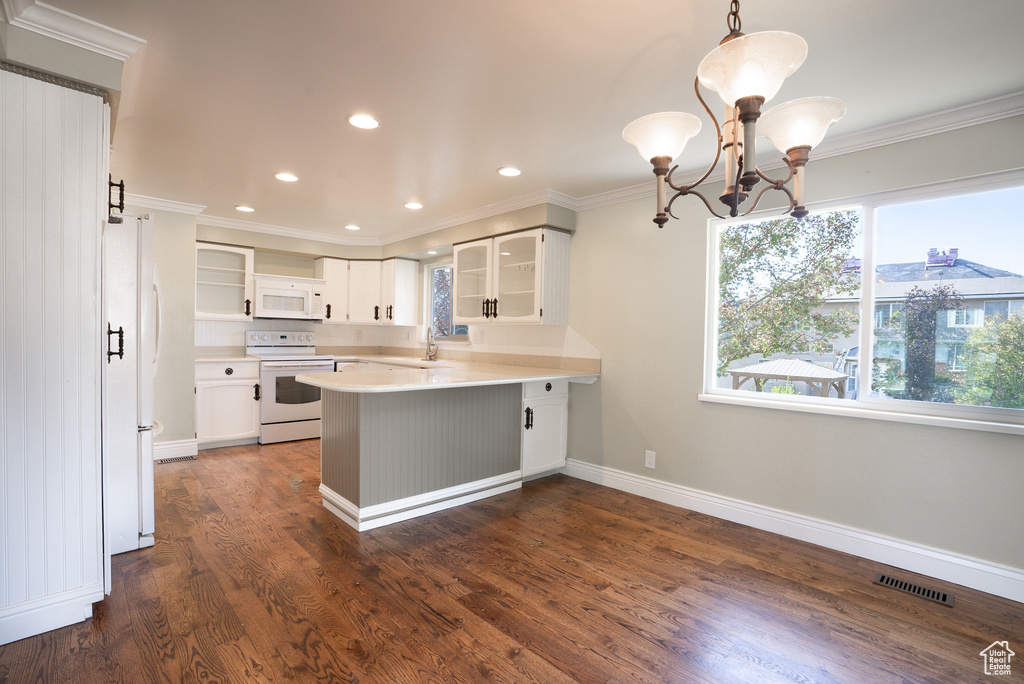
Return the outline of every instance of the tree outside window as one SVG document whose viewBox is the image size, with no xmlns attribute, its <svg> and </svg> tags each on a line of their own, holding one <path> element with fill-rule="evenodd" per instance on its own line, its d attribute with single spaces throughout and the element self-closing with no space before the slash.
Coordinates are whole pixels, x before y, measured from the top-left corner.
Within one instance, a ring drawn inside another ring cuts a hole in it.
<svg viewBox="0 0 1024 684">
<path fill-rule="evenodd" d="M 435 339 L 449 339 L 468 336 L 468 325 L 452 325 L 452 265 L 436 265 L 429 268 L 429 308 L 428 325 L 432 328 Z"/>
</svg>

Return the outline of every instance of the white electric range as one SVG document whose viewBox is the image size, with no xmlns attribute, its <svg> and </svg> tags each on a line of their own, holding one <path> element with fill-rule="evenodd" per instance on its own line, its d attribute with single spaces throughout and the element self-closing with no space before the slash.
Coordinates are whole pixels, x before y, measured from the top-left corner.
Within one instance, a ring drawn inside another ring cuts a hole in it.
<svg viewBox="0 0 1024 684">
<path fill-rule="evenodd" d="M 260 359 L 260 404 L 261 426 L 259 442 L 265 444 L 320 437 L 321 401 L 321 389 L 297 382 L 295 376 L 302 373 L 334 372 L 334 356 L 315 353 L 315 333 L 304 331 L 287 332 L 281 331 L 250 331 L 246 333 L 246 354 Z"/>
</svg>

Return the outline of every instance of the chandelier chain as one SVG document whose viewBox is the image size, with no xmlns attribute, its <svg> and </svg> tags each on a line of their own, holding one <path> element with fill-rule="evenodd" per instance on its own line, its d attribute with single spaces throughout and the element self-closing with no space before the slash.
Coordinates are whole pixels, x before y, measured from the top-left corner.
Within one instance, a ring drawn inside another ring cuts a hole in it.
<svg viewBox="0 0 1024 684">
<path fill-rule="evenodd" d="M 739 0 L 731 0 L 730 11 L 727 18 L 727 24 L 732 34 L 739 33 L 741 29 L 741 22 L 739 14 L 740 8 Z"/>
</svg>

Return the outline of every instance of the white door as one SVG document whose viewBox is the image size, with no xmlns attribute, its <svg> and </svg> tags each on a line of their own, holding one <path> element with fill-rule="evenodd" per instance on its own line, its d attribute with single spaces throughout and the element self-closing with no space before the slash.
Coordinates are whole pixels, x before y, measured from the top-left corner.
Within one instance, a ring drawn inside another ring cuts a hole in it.
<svg viewBox="0 0 1024 684">
<path fill-rule="evenodd" d="M 489 239 L 455 246 L 453 256 L 453 310 L 452 321 L 456 324 L 474 324 L 490 320 L 491 290 L 490 284 L 493 240 Z"/>
<path fill-rule="evenodd" d="M 0 645 L 88 618 L 104 593 L 101 418 L 104 322 L 101 306 L 102 219 L 106 215 L 109 108 L 97 97 L 6 71 L 0 71 L 0 177 L 0 222 L 4 227 L 0 246 L 0 313 L 2 381 L 0 385 L 0 500 L 3 510 L 3 549 L 0 556 Z"/>
<path fill-rule="evenodd" d="M 252 282 L 254 250 L 249 248 L 196 242 L 196 319 L 251 321 L 253 309 Z"/>
<path fill-rule="evenodd" d="M 494 238 L 494 258 L 493 275 L 494 287 L 492 307 L 492 320 L 499 322 L 540 322 L 541 292 L 543 270 L 541 245 L 542 231 L 538 229 Z"/>
<path fill-rule="evenodd" d="M 323 324 L 344 324 L 348 322 L 348 308 L 349 262 L 343 259 L 321 258 L 315 261 L 315 278 L 325 280 L 324 295 Z"/>
<path fill-rule="evenodd" d="M 543 397 L 524 402 L 524 410 L 522 436 L 522 463 L 523 477 L 564 467 L 566 462 L 567 442 L 568 404 L 566 397 Z"/>
<path fill-rule="evenodd" d="M 107 223 L 104 228 L 103 290 L 107 324 L 107 341 L 106 360 L 103 364 L 104 379 L 103 462 L 105 477 L 104 516 L 108 553 L 116 554 L 152 545 L 153 520 L 152 401 L 153 336 L 152 265 L 145 252 L 151 245 L 151 220 L 125 215 L 120 223 Z"/>
<path fill-rule="evenodd" d="M 419 267 L 418 262 L 406 259 L 389 259 L 381 263 L 381 299 L 384 312 L 383 323 L 387 325 L 396 325 L 411 326 L 417 324 L 416 290 Z"/>
<path fill-rule="evenodd" d="M 380 324 L 385 316 L 381 304 L 381 261 L 358 261 L 354 260 L 349 262 L 350 266 L 349 275 L 349 323 Z"/>
</svg>

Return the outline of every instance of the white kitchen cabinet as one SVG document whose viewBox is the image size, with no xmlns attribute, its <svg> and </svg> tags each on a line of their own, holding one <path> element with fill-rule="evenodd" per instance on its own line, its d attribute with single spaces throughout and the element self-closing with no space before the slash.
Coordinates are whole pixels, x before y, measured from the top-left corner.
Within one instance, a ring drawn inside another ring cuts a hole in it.
<svg viewBox="0 0 1024 684">
<path fill-rule="evenodd" d="M 109 337 L 102 309 L 101 232 L 107 208 L 110 109 L 100 97 L 0 69 L 0 224 L 0 323 L 3 370 L 0 385 L 0 599 L 0 645 L 90 618 L 109 581 L 109 555 L 104 553 L 104 497 L 121 494 L 105 488 L 102 405 L 108 398 L 101 390 L 103 367 L 107 365 L 107 339 L 118 361 L 118 322 Z"/>
<path fill-rule="evenodd" d="M 558 230 L 539 228 L 457 245 L 454 249 L 454 302 L 453 323 L 475 325 L 486 323 L 541 323 L 563 325 L 568 324 L 569 234 Z"/>
<path fill-rule="evenodd" d="M 380 298 L 381 284 L 381 261 L 362 261 L 354 260 L 349 262 L 349 300 L 348 315 L 350 323 L 380 325 L 383 315 Z"/>
<path fill-rule="evenodd" d="M 381 263 L 381 302 L 383 313 L 382 324 L 412 326 L 417 324 L 417 298 L 416 294 L 419 263 L 412 260 L 396 258 L 385 260 Z"/>
<path fill-rule="evenodd" d="M 343 324 L 348 322 L 349 292 L 349 260 L 323 257 L 316 259 L 314 263 L 314 277 L 325 281 L 324 294 L 324 324 Z"/>
<path fill-rule="evenodd" d="M 256 440 L 260 434 L 260 412 L 259 361 L 198 361 L 195 366 L 196 410 L 196 436 L 199 446 Z"/>
<path fill-rule="evenodd" d="M 234 320 L 247 321 L 252 319 L 253 301 L 253 270 L 254 250 L 250 248 L 196 242 L 196 320 Z"/>
<path fill-rule="evenodd" d="M 568 380 L 523 383 L 522 462 L 522 475 L 525 477 L 562 468 L 566 465 L 568 410 Z"/>
<path fill-rule="evenodd" d="M 418 272 L 418 262 L 405 259 L 390 259 L 382 261 L 349 261 L 349 301 L 348 322 L 375 325 L 415 325 L 417 317 L 416 281 Z"/>
</svg>

